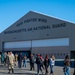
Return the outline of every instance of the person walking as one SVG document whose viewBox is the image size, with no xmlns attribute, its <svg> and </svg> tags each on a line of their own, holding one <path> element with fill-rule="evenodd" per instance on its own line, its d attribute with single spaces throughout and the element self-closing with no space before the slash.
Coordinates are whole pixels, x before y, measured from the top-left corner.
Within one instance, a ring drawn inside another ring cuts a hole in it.
<svg viewBox="0 0 75 75">
<path fill-rule="evenodd" d="M 21 68 L 22 66 L 22 54 L 21 52 L 18 56 L 18 67 Z"/>
<path fill-rule="evenodd" d="M 9 65 L 9 58 L 10 52 L 7 53 L 6 62 L 8 68 Z"/>
<path fill-rule="evenodd" d="M 55 57 L 52 53 L 50 60 L 50 74 L 53 75 L 54 75 L 54 69 L 55 61 Z"/>
<path fill-rule="evenodd" d="M 40 64 L 42 69 L 44 69 L 44 59 L 40 53 Z"/>
<path fill-rule="evenodd" d="M 23 60 L 23 67 L 27 68 L 25 67 L 27 67 L 27 57 L 28 56 L 24 55 Z"/>
<path fill-rule="evenodd" d="M 1 57 L 1 61 L 4 65 L 4 53 L 2 53 Z"/>
<path fill-rule="evenodd" d="M 70 59 L 69 55 L 66 55 L 65 58 L 64 62 L 64 66 L 63 71 L 64 69 L 64 75 L 70 75 Z"/>
<path fill-rule="evenodd" d="M 30 70 L 33 70 L 31 69 L 35 70 L 34 65 L 35 61 L 34 60 L 34 55 L 32 53 L 30 56 Z"/>
<path fill-rule="evenodd" d="M 8 59 L 9 57 L 9 62 L 8 66 L 9 72 L 7 73 L 10 73 L 11 69 L 13 74 L 14 72 L 14 64 L 15 58 L 14 60 L 14 55 L 12 55 L 12 52 L 9 52 Z"/>
<path fill-rule="evenodd" d="M 40 57 L 40 54 L 37 54 L 36 60 L 37 68 L 37 75 L 39 75 L 39 70 L 40 72 L 41 70 L 42 74 L 43 75 L 43 72 L 42 68 L 40 67 L 42 67 L 41 63 L 42 61 Z"/>
<path fill-rule="evenodd" d="M 45 74 L 47 75 L 48 73 L 49 62 L 49 58 L 47 54 L 44 60 L 45 70 Z"/>
<path fill-rule="evenodd" d="M 4 64 L 6 67 L 6 64 L 7 52 L 5 52 L 4 55 Z"/>
<path fill-rule="evenodd" d="M 15 66 L 18 66 L 18 54 L 16 52 L 15 57 Z"/>
</svg>

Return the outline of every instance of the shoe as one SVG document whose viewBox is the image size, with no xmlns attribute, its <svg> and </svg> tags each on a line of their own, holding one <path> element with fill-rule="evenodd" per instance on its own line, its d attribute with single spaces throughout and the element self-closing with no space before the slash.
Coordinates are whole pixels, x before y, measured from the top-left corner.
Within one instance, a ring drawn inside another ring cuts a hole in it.
<svg viewBox="0 0 75 75">
<path fill-rule="evenodd" d="M 12 73 L 14 73 L 14 70 L 12 68 Z"/>
<path fill-rule="evenodd" d="M 35 74 L 38 75 L 40 74 Z"/>
<path fill-rule="evenodd" d="M 10 74 L 10 70 L 11 72 L 10 68 L 8 73 Z"/>
<path fill-rule="evenodd" d="M 14 72 L 15 71 L 11 72 L 14 73 Z"/>
</svg>

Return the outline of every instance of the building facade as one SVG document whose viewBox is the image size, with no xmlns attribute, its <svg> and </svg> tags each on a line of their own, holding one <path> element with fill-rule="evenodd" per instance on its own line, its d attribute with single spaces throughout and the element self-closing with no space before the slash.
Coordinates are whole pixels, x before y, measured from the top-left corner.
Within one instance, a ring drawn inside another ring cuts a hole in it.
<svg viewBox="0 0 75 75">
<path fill-rule="evenodd" d="M 31 11 L 29 12 L 13 24 L 1 33 L 0 37 L 1 41 L 0 39 L 0 45 L 1 47 L 0 48 L 1 52 L 10 51 L 15 52 L 13 53 L 20 52 L 25 53 L 29 56 L 30 53 L 34 53 L 35 55 L 39 53 L 44 56 L 47 54 L 50 56 L 53 54 L 54 54 L 56 58 L 61 59 L 59 58 L 64 58 L 66 54 L 70 54 L 71 58 L 73 58 L 75 53 L 75 32 L 74 34 L 75 30 L 75 24 L 62 20 L 55 18 L 42 14 L 35 12 Z"/>
</svg>

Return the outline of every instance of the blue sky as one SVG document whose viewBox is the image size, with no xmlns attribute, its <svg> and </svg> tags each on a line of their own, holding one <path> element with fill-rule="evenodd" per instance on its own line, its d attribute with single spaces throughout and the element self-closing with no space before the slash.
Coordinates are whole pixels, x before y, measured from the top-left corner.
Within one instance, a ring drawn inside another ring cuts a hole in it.
<svg viewBox="0 0 75 75">
<path fill-rule="evenodd" d="M 51 16 L 61 19 L 74 23 L 75 23 L 75 0 L 0 0 L 0 33 L 10 26 L 19 19 L 31 10 L 34 11 L 49 15 L 50 16 Z"/>
</svg>

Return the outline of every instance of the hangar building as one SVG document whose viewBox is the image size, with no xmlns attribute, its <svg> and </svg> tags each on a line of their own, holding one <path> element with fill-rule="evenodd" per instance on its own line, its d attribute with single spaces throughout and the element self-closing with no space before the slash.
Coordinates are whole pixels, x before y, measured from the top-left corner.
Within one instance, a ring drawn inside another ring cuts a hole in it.
<svg viewBox="0 0 75 75">
<path fill-rule="evenodd" d="M 34 53 L 34 55 L 38 54 L 39 53 L 44 56 L 47 54 L 50 56 L 53 54 L 54 54 L 56 58 L 65 58 L 63 57 L 67 54 L 70 54 L 71 58 L 73 58 L 75 53 L 75 24 L 73 23 L 72 23 L 62 20 L 52 17 L 39 13 L 32 11 L 29 12 L 13 24 L 5 30 L 0 34 L 0 52 L 2 52 L 11 51 L 15 53 L 18 52 L 26 53 L 29 56 L 30 53 Z"/>
</svg>

